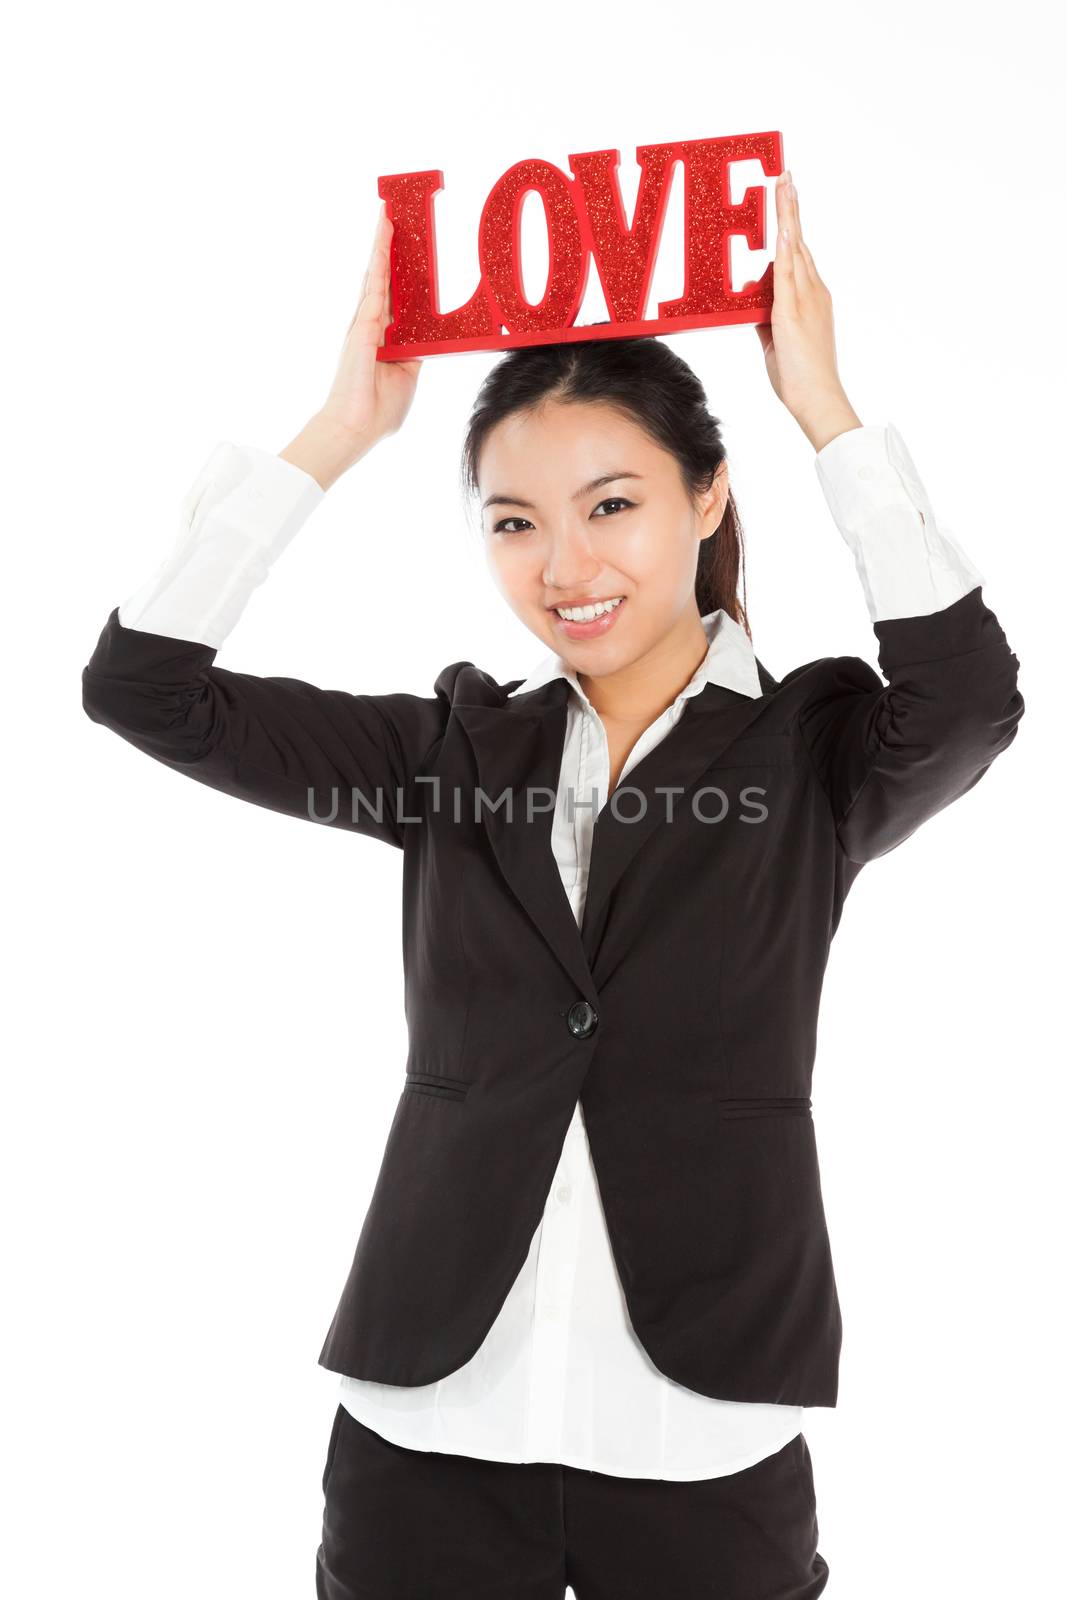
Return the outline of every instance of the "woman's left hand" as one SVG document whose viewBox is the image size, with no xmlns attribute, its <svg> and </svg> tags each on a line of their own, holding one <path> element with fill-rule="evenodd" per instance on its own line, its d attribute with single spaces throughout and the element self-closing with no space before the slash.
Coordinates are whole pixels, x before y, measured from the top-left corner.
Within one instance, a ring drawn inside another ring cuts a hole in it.
<svg viewBox="0 0 1067 1600">
<path fill-rule="evenodd" d="M 788 171 L 778 179 L 775 191 L 778 229 L 773 274 L 774 296 L 770 324 L 755 324 L 773 389 L 817 450 L 843 430 L 862 425 L 844 391 L 837 369 L 831 296 L 816 269 L 811 253 L 801 234 L 799 212 L 795 191 L 790 195 L 791 176 Z"/>
</svg>

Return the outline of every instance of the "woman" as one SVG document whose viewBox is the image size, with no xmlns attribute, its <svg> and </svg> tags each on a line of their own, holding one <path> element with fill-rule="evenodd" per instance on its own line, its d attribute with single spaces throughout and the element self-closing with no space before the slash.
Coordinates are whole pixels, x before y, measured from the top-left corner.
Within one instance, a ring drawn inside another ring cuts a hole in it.
<svg viewBox="0 0 1067 1600">
<path fill-rule="evenodd" d="M 179 547 L 145 587 L 112 614 L 83 676 L 86 712 L 158 760 L 247 801 L 387 841 L 405 852 L 404 950 L 410 1054 L 382 1168 L 320 1364 L 343 1375 L 323 1480 L 326 1508 L 316 1567 L 319 1599 L 575 1595 L 581 1600 L 719 1595 L 735 1600 L 815 1597 L 827 1584 L 802 1407 L 836 1402 L 840 1319 L 819 1188 L 810 1093 L 819 990 L 830 941 L 855 874 L 972 786 L 1014 737 L 1023 709 L 1015 656 L 981 594 L 982 577 L 936 521 L 897 430 L 862 425 L 837 377 L 830 296 L 815 270 L 788 175 L 778 182 L 773 322 L 757 328 L 773 388 L 813 445 L 819 478 L 857 565 L 889 684 L 858 658 L 823 658 L 776 681 L 755 656 L 737 591 L 742 541 L 717 424 L 689 367 L 654 339 L 610 340 L 513 350 L 489 374 L 469 426 L 463 464 L 481 503 L 487 561 L 504 599 L 549 651 L 530 677 L 502 685 L 466 660 L 442 669 L 431 696 L 350 694 L 218 669 L 212 661 L 255 586 L 332 483 L 408 413 L 421 363 L 376 361 L 389 314 L 388 223 L 384 216 L 329 400 L 281 456 L 220 445 L 188 495 Z"/>
</svg>

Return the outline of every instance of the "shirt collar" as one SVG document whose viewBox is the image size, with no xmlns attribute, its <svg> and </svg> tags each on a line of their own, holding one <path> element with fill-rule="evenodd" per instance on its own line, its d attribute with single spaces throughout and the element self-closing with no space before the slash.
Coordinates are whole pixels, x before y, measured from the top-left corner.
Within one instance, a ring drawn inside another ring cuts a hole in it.
<svg viewBox="0 0 1067 1600">
<path fill-rule="evenodd" d="M 687 684 L 678 694 L 674 703 L 701 692 L 708 682 L 712 682 L 752 698 L 758 698 L 763 694 L 752 644 L 744 627 L 720 608 L 701 616 L 701 621 L 708 644 L 706 654 Z M 573 669 L 557 652 L 551 652 L 542 658 L 527 678 L 508 694 L 508 698 L 540 686 L 558 677 L 565 678 L 588 709 L 591 704 Z"/>
</svg>

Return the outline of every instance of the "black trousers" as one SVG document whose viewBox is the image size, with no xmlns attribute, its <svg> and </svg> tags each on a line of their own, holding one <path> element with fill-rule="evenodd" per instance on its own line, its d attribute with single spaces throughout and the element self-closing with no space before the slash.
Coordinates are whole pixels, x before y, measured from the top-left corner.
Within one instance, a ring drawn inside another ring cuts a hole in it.
<svg viewBox="0 0 1067 1600">
<path fill-rule="evenodd" d="M 829 1565 L 817 1551 L 818 1527 L 810 1454 L 802 1433 L 773 1455 L 733 1474 L 697 1481 L 633 1479 L 552 1463 L 509 1464 L 454 1454 L 410 1449 L 388 1441 L 337 1405 L 323 1479 L 325 1509 L 316 1570 L 317 1600 L 562 1600 L 569 1585 L 578 1600 L 812 1600 L 828 1583 Z"/>
</svg>

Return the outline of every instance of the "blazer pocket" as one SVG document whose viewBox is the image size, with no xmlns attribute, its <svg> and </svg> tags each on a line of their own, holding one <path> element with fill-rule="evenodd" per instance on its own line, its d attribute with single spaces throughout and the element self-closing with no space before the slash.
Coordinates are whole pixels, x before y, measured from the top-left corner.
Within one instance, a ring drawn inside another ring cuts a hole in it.
<svg viewBox="0 0 1067 1600">
<path fill-rule="evenodd" d="M 470 1086 L 469 1080 L 433 1073 L 407 1072 L 404 1091 L 463 1101 Z"/>
<path fill-rule="evenodd" d="M 792 735 L 786 733 L 737 739 L 727 746 L 720 757 L 712 763 L 712 770 L 719 767 L 752 766 L 791 766 L 795 761 Z"/>
<path fill-rule="evenodd" d="M 757 1097 L 732 1097 L 720 1098 L 717 1103 L 722 1116 L 728 1118 L 742 1118 L 763 1116 L 796 1115 L 810 1118 L 812 1114 L 812 1102 L 810 1097 L 787 1096 L 783 1097 L 761 1096 Z"/>
</svg>

